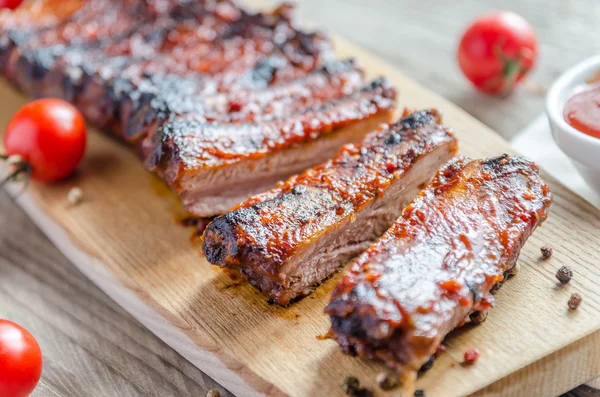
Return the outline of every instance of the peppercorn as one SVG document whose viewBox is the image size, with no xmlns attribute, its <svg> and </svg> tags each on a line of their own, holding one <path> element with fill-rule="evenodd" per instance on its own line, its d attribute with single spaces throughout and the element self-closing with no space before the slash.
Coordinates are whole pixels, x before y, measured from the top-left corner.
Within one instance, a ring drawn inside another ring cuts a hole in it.
<svg viewBox="0 0 600 397">
<path fill-rule="evenodd" d="M 540 249 L 541 251 L 542 259 L 545 260 L 549 259 L 552 255 L 553 254 L 553 250 L 552 247 L 548 246 L 544 246 Z"/>
<path fill-rule="evenodd" d="M 480 324 L 484 322 L 487 319 L 488 313 L 487 311 L 474 311 L 470 316 L 471 321 L 475 324 Z"/>
<path fill-rule="evenodd" d="M 383 371 L 378 374 L 376 379 L 377 383 L 382 390 L 389 390 L 393 389 L 399 385 L 399 377 L 394 373 L 386 371 Z"/>
<path fill-rule="evenodd" d="M 352 376 L 346 376 L 343 380 L 342 385 L 342 389 L 344 393 L 351 396 L 352 395 L 360 388 L 360 383 L 358 379 L 356 377 Z"/>
<path fill-rule="evenodd" d="M 471 364 L 473 363 L 479 358 L 480 354 L 479 350 L 476 348 L 472 348 L 468 350 L 467 350 L 464 355 L 464 364 Z"/>
<path fill-rule="evenodd" d="M 582 301 L 582 296 L 578 293 L 573 293 L 570 298 L 568 302 L 568 306 L 570 310 L 575 310 L 578 308 Z"/>
<path fill-rule="evenodd" d="M 425 397 L 425 393 L 424 390 L 420 389 L 419 389 L 414 392 L 414 397 Z"/>
<path fill-rule="evenodd" d="M 419 369 L 418 374 L 420 375 L 426 372 L 432 368 L 433 366 L 435 357 L 432 355 L 426 363 L 422 365 L 423 366 Z"/>
<path fill-rule="evenodd" d="M 556 274 L 556 278 L 558 279 L 560 283 L 565 284 L 569 283 L 571 279 L 573 276 L 573 272 L 569 267 L 565 266 L 561 266 L 558 270 Z"/>
<path fill-rule="evenodd" d="M 351 397 L 373 397 L 373 393 L 367 388 L 360 387 L 360 382 L 356 377 L 352 376 L 348 376 L 343 379 L 342 385 L 342 389 L 345 394 Z"/>
</svg>

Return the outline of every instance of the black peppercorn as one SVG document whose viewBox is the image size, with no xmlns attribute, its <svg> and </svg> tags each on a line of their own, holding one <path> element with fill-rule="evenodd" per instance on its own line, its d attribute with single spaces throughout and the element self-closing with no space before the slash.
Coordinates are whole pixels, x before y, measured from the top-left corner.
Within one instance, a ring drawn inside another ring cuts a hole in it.
<svg viewBox="0 0 600 397">
<path fill-rule="evenodd" d="M 569 267 L 565 266 L 561 266 L 558 270 L 556 274 L 556 278 L 558 279 L 560 283 L 565 284 L 569 283 L 573 276 L 573 272 Z"/>
<path fill-rule="evenodd" d="M 342 385 L 342 389 L 345 394 L 352 397 L 373 397 L 373 393 L 368 389 L 360 386 L 360 382 L 356 377 L 352 376 L 348 376 L 343 379 Z"/>
<path fill-rule="evenodd" d="M 435 357 L 432 355 L 426 363 L 420 368 L 418 372 L 419 374 L 420 375 L 424 373 L 433 367 Z"/>
<path fill-rule="evenodd" d="M 342 385 L 342 389 L 345 394 L 349 395 L 353 395 L 360 387 L 360 383 L 358 379 L 356 377 L 352 376 L 346 376 L 343 380 Z"/>
</svg>

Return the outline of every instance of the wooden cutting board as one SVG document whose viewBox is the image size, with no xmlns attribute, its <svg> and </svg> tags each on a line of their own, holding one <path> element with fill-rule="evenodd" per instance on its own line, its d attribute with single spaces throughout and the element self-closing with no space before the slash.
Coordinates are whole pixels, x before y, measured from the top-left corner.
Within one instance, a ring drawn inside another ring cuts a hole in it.
<svg viewBox="0 0 600 397">
<path fill-rule="evenodd" d="M 107 137 L 93 130 L 85 159 L 76 176 L 65 182 L 51 186 L 33 184 L 16 200 L 62 252 L 88 277 L 143 324 L 208 375 L 238 396 L 342 396 L 340 384 L 344 376 L 355 375 L 378 396 L 393 396 L 379 390 L 375 383 L 376 374 L 384 368 L 380 364 L 346 356 L 339 351 L 335 342 L 315 339 L 328 330 L 328 320 L 323 311 L 331 291 L 340 277 L 333 277 L 309 297 L 288 308 L 267 305 L 265 297 L 243 282 L 232 280 L 223 272 L 212 267 L 196 252 L 190 239 L 191 232 L 174 220 L 183 213 L 177 199 L 154 177 L 147 173 L 133 152 Z M 600 232 L 600 212 L 546 175 L 554 194 L 554 201 L 548 221 L 529 240 L 520 257 L 521 272 L 497 293 L 497 306 L 481 326 L 461 328 L 446 339 L 447 351 L 416 384 L 429 396 L 455 396 L 473 394 L 480 396 L 551 396 L 560 394 L 600 374 Z M 370 76 L 387 75 L 400 90 L 400 105 L 414 108 L 437 107 L 443 111 L 446 123 L 454 128 L 461 141 L 461 153 L 474 157 L 495 156 L 511 150 L 508 144 L 493 132 L 460 109 L 425 89 L 381 61 L 341 39 L 335 39 L 339 57 L 355 56 L 363 62 Z M 5 124 L 16 109 L 27 101 L 3 82 L 0 86 L 0 124 Z M 561 265 L 571 266 L 575 274 L 573 281 L 567 286 L 559 286 L 553 276 Z M 472 347 L 480 348 L 481 359 L 467 368 L 460 365 L 464 351 Z M 567 311 L 567 299 L 575 290 L 583 295 L 583 303 L 575 313 Z M 82 189 L 84 197 L 79 205 L 70 205 L 66 197 L 69 189 L 76 186 Z M 552 245 L 555 255 L 543 263 L 539 258 L 541 245 Z"/>
</svg>

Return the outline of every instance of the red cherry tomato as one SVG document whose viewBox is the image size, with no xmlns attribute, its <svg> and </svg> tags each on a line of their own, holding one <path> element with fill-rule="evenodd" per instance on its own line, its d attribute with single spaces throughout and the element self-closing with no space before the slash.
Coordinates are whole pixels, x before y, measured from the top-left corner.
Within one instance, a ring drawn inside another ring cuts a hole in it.
<svg viewBox="0 0 600 397">
<path fill-rule="evenodd" d="M 0 396 L 7 397 L 25 397 L 30 395 L 36 386 L 40 378 L 42 370 L 42 356 L 40 348 L 34 337 L 26 330 L 22 327 L 14 323 L 7 320 L 0 319 Z"/>
<path fill-rule="evenodd" d="M 520 16 L 506 10 L 483 15 L 472 23 L 465 32 L 459 44 L 458 55 L 459 64 L 466 77 L 480 90 L 493 94 L 500 93 L 505 94 L 511 92 L 514 87 L 533 67 L 538 54 L 538 43 L 535 32 L 530 24 Z"/>
<path fill-rule="evenodd" d="M 46 182 L 53 182 L 64 178 L 70 175 L 81 161 L 85 150 L 86 138 L 86 127 L 84 119 L 80 112 L 71 104 L 63 100 L 50 98 L 33 101 L 21 108 L 13 117 L 9 123 L 4 136 L 4 146 L 8 157 L 20 156 L 30 168 L 32 178 Z"/>
<path fill-rule="evenodd" d="M 8 8 L 9 9 L 14 9 L 18 7 L 23 1 L 24 0 L 0 0 L 0 9 Z"/>
</svg>

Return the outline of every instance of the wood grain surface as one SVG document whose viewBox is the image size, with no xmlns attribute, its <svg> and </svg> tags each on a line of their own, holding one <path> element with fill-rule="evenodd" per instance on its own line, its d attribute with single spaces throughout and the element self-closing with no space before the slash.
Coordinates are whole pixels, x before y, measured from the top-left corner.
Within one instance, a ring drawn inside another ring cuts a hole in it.
<svg viewBox="0 0 600 397">
<path fill-rule="evenodd" d="M 39 339 L 45 354 L 45 369 L 41 384 L 34 396 L 203 396 L 215 383 L 161 342 L 95 287 L 58 252 L 14 203 L 4 194 L 0 194 L 0 317 L 10 318 L 29 328 Z M 524 2 L 468 1 L 455 6 L 447 6 L 448 13 L 430 14 L 436 1 L 426 2 L 413 1 L 393 2 L 331 1 L 302 0 L 300 8 L 301 13 L 318 24 L 351 37 L 397 65 L 410 76 L 442 93 L 508 136 L 541 110 L 543 98 L 537 91 L 524 89 L 508 100 L 489 99 L 473 92 L 457 73 L 450 43 L 463 23 L 479 11 L 501 5 L 508 8 L 512 6 L 535 23 L 547 52 L 535 77 L 546 84 L 565 67 L 595 51 L 581 38 L 590 37 L 585 33 L 598 28 L 588 11 L 595 10 L 592 1 L 542 3 L 538 1 Z M 581 387 L 567 394 L 571 396 L 600 396 L 589 387 Z M 432 18 L 438 20 L 434 29 L 424 30 Z M 565 19 L 561 6 L 570 11 Z M 414 29 L 418 21 L 422 21 L 423 28 Z M 563 51 L 573 55 L 564 58 Z M 575 39 L 581 39 L 570 48 Z"/>
</svg>

